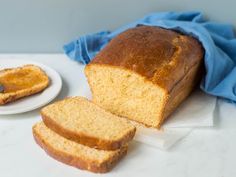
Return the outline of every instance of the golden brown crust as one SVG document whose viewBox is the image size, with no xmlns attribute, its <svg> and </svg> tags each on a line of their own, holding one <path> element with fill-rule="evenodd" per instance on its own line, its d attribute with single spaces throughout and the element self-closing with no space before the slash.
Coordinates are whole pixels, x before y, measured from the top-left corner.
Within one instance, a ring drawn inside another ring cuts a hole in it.
<svg viewBox="0 0 236 177">
<path fill-rule="evenodd" d="M 94 64 L 115 66 L 127 69 L 135 72 L 146 78 L 150 81 L 166 90 L 168 94 L 193 66 L 202 60 L 204 52 L 200 43 L 195 39 L 189 36 L 183 35 L 173 31 L 157 27 L 144 26 L 140 26 L 128 30 L 120 34 L 115 38 L 111 40 L 107 46 L 92 60 L 88 66 Z"/>
<path fill-rule="evenodd" d="M 176 85 L 172 90 L 169 96 L 168 101 L 165 105 L 165 107 L 162 118 L 157 128 L 160 128 L 162 124 L 168 117 L 171 113 L 175 111 L 178 106 L 187 98 L 195 87 L 199 84 L 202 77 L 203 72 L 203 68 L 202 66 L 203 62 L 200 62 L 191 68 L 187 74 L 186 72 L 186 74 L 181 81 L 176 84 Z"/>
<path fill-rule="evenodd" d="M 64 128 L 61 126 L 56 122 L 54 120 L 47 116 L 41 111 L 41 114 L 43 121 L 47 127 L 48 127 L 60 135 L 68 139 L 87 146 L 98 149 L 105 150 L 114 150 L 119 149 L 133 139 L 134 136 L 136 131 L 135 126 L 133 130 L 129 132 L 126 136 L 122 137 L 122 138 L 115 141 L 111 141 L 103 139 L 99 139 L 95 137 L 90 136 L 86 134 L 81 133 L 79 134 Z"/>
<path fill-rule="evenodd" d="M 96 173 L 105 173 L 111 170 L 119 161 L 123 157 L 127 154 L 128 146 L 123 146 L 117 154 L 117 155 L 110 159 L 100 164 L 87 160 L 77 157 L 71 155 L 54 149 L 51 145 L 44 141 L 41 137 L 33 128 L 33 136 L 37 144 L 43 149 L 44 149 L 47 154 L 53 158 L 63 163 L 73 166 L 82 170 L 87 170 Z"/>
<path fill-rule="evenodd" d="M 4 75 L 8 74 L 10 72 L 14 72 L 16 73 L 25 69 L 29 69 L 28 68 L 32 69 L 32 72 L 38 72 L 38 73 L 43 79 L 43 81 L 34 85 L 31 86 L 31 87 L 5 93 L 0 93 L 0 105 L 4 105 L 4 104 L 12 102 L 21 98 L 35 94 L 40 92 L 44 90 L 49 84 L 49 79 L 45 72 L 40 68 L 38 66 L 32 65 L 26 65 L 21 67 L 15 68 L 5 69 L 0 71 L 0 77 L 2 76 L 4 79 Z M 17 78 L 12 78 L 15 79 Z M 3 85 L 4 87 L 4 84 Z"/>
</svg>

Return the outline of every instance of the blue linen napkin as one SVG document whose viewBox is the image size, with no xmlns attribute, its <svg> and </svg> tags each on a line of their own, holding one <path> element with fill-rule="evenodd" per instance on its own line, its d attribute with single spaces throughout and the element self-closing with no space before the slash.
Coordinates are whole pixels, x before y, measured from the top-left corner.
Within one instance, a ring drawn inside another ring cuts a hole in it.
<svg viewBox="0 0 236 177">
<path fill-rule="evenodd" d="M 205 63 L 206 73 L 201 82 L 201 89 L 209 94 L 227 99 L 230 101 L 236 102 L 236 40 L 232 26 L 228 24 L 217 23 L 204 19 L 203 14 L 199 12 L 160 12 L 158 13 L 153 13 L 148 15 L 143 18 L 122 27 L 112 32 L 108 31 L 104 31 L 79 37 L 79 38 L 65 45 L 64 48 L 65 53 L 71 58 L 84 64 L 88 64 L 95 55 L 114 37 L 127 29 L 140 25 L 158 26 L 169 29 L 173 29 L 195 37 L 201 42 L 205 50 L 205 54 L 204 59 Z"/>
</svg>

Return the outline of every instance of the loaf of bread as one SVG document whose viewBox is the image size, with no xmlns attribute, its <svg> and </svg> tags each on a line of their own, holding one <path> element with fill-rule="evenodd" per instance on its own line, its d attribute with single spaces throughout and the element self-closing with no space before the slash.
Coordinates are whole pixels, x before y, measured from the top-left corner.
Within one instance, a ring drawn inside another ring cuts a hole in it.
<svg viewBox="0 0 236 177">
<path fill-rule="evenodd" d="M 94 102 L 103 108 L 117 115 L 128 118 L 152 127 L 160 128 L 163 122 L 191 92 L 196 85 L 200 81 L 203 68 L 203 59 L 204 51 L 200 43 L 192 37 L 178 33 L 174 31 L 157 27 L 143 26 L 139 26 L 128 30 L 120 34 L 109 42 L 109 44 L 97 54 L 93 60 L 86 66 L 85 71 L 92 93 L 92 98 Z"/>
<path fill-rule="evenodd" d="M 99 149 L 108 150 L 112 150 L 119 149 L 130 141 L 134 136 L 136 128 L 130 123 L 126 120 L 107 112 L 103 109 L 91 102 L 85 98 L 81 97 L 71 97 L 54 103 L 45 107 L 41 111 L 41 115 L 44 122 L 48 127 L 64 137 L 87 146 Z"/>
<path fill-rule="evenodd" d="M 5 69 L 0 71 L 0 84 L 2 88 L 3 92 L 0 93 L 0 105 L 1 105 L 12 102 L 21 98 L 24 97 L 35 94 L 44 90 L 49 84 L 49 79 L 45 72 L 40 68 L 38 66 L 32 65 L 26 65 L 24 66 L 15 68 Z"/>
<path fill-rule="evenodd" d="M 127 146 L 122 147 L 120 149 L 113 151 L 98 150 L 93 148 L 88 147 L 67 139 L 59 135 L 50 129 L 42 122 L 41 122 L 34 125 L 33 130 L 33 135 L 37 143 L 52 157 L 60 161 L 69 165 L 74 166 L 81 169 L 87 170 L 98 173 L 103 173 L 109 171 L 127 152 Z"/>
</svg>

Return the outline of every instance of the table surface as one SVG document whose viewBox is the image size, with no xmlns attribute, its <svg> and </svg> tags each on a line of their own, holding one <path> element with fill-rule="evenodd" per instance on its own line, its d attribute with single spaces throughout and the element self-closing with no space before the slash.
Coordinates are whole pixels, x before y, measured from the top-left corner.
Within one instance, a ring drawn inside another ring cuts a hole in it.
<svg viewBox="0 0 236 177">
<path fill-rule="evenodd" d="M 191 132 L 192 133 L 166 152 L 137 142 L 132 142 L 129 147 L 129 151 L 126 157 L 110 172 L 102 176 L 133 176 L 137 177 L 146 176 L 150 177 L 154 176 L 169 177 L 232 177 L 236 176 L 236 105 L 228 103 L 222 100 L 218 100 L 215 112 L 214 120 L 215 126 L 211 128 L 198 128 Z M 30 112 L 14 115 L 4 116 L 0 116 L 0 177 L 57 177 L 61 176 L 74 177 L 82 176 L 85 177 L 98 175 L 89 172 L 80 170 L 63 164 L 47 156 L 43 150 L 37 146 L 33 139 L 31 129 L 33 124 L 41 120 L 39 113 L 39 109 Z M 63 80 L 63 87 L 61 92 L 57 99 L 61 99 L 67 96 L 73 96 L 78 95 L 85 96 L 89 96 L 89 92 L 84 90 L 89 89 L 82 71 L 84 66 L 70 60 L 65 56 L 61 54 L 46 54 L 42 55 L 30 54 L 32 55 L 24 54 L 18 55 L 0 54 L 0 64 L 2 59 L 13 58 L 25 59 L 43 63 L 53 68 L 59 72 Z M 83 79 L 85 84 L 80 86 L 76 81 L 78 79 Z"/>
</svg>

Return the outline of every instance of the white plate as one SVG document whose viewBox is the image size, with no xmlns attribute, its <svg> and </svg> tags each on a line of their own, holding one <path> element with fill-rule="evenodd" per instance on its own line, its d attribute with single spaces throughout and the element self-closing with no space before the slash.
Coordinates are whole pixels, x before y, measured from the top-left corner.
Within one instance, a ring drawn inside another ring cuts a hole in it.
<svg viewBox="0 0 236 177">
<path fill-rule="evenodd" d="M 38 66 L 41 68 L 46 72 L 50 79 L 50 85 L 44 91 L 34 95 L 23 98 L 11 103 L 1 106 L 0 107 L 0 115 L 13 114 L 27 112 L 38 108 L 43 106 L 53 100 L 59 93 L 62 87 L 62 81 L 60 75 L 53 69 L 45 65 L 38 63 L 30 61 L 25 60 L 13 59 L 1 59 L 0 62 L 0 70 L 7 68 L 12 68 L 22 66 L 26 64 L 33 64 Z"/>
</svg>

